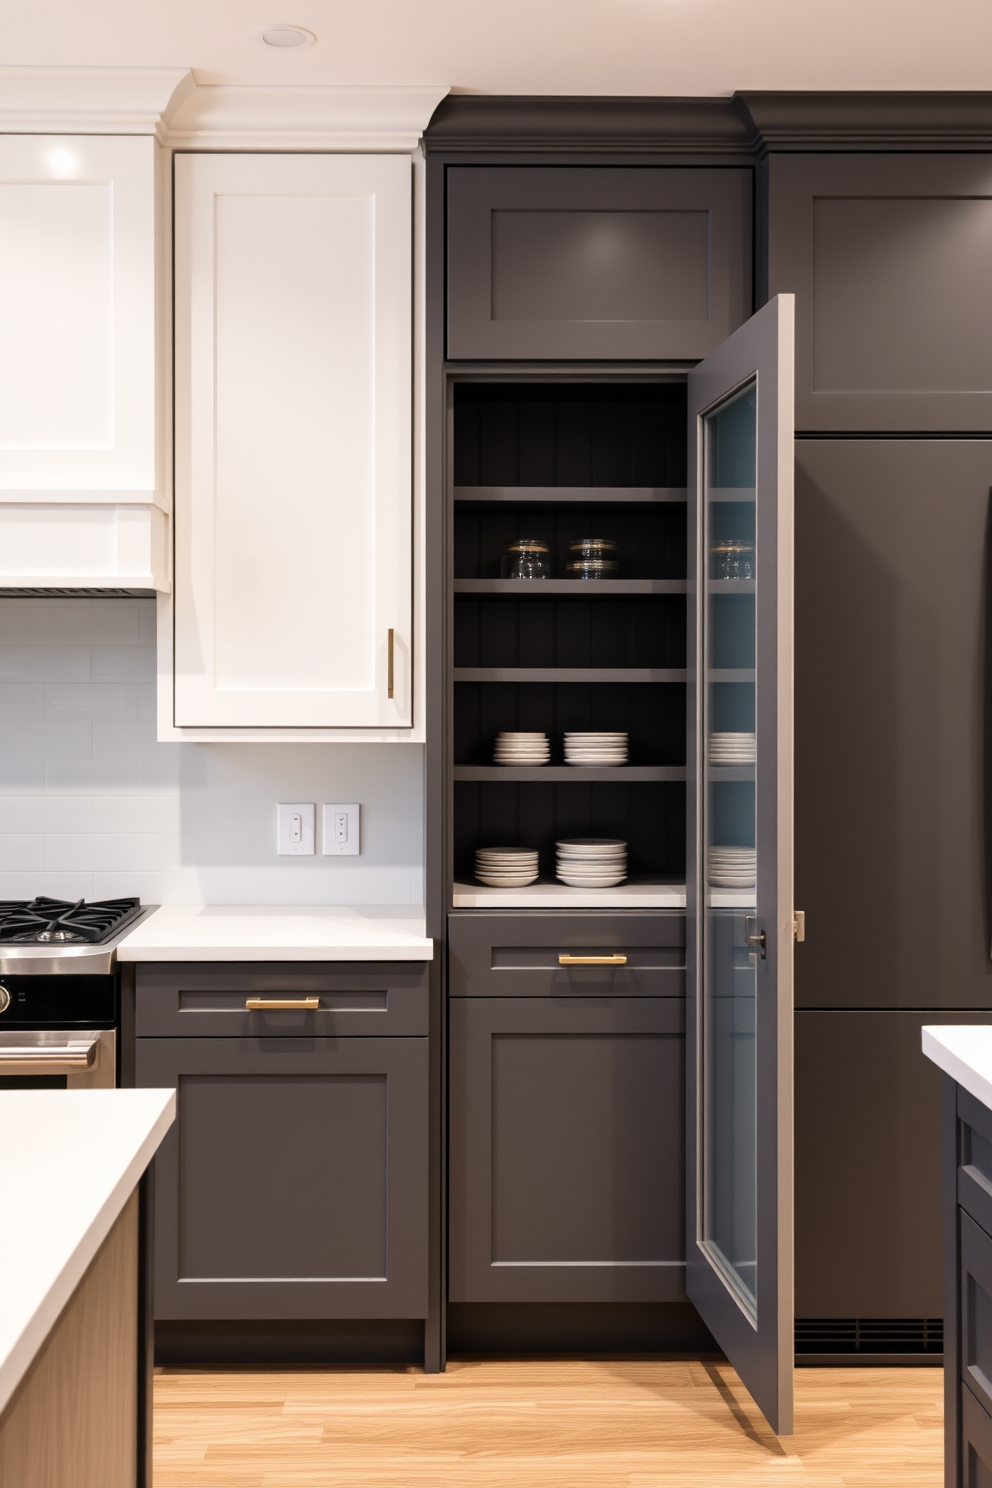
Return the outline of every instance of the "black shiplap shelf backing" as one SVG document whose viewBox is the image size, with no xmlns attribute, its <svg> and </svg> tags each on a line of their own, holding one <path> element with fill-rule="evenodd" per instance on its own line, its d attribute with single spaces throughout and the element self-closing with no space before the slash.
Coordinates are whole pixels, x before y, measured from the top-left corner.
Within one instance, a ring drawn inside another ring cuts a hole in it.
<svg viewBox="0 0 992 1488">
<path fill-rule="evenodd" d="M 666 669 L 642 668 L 612 669 L 580 668 L 489 668 L 459 667 L 452 670 L 454 682 L 531 683 L 645 683 L 686 682 L 687 673 L 685 669 L 670 668 Z"/>
</svg>

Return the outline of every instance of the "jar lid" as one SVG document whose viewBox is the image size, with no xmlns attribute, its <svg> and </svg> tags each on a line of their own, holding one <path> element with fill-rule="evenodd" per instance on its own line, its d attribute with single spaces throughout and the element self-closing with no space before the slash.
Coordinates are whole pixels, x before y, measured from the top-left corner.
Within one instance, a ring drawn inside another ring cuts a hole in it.
<svg viewBox="0 0 992 1488">
<path fill-rule="evenodd" d="M 754 552 L 754 544 L 743 540 L 727 540 L 712 545 L 710 551 L 714 554 L 749 553 Z"/>
<path fill-rule="evenodd" d="M 546 541 L 534 538 L 520 538 L 504 543 L 503 548 L 504 553 L 527 552 L 534 552 L 549 553 L 549 545 Z"/>
<path fill-rule="evenodd" d="M 569 543 L 568 548 L 569 552 L 596 553 L 615 553 L 618 545 L 615 541 L 603 538 L 582 538 Z"/>
</svg>

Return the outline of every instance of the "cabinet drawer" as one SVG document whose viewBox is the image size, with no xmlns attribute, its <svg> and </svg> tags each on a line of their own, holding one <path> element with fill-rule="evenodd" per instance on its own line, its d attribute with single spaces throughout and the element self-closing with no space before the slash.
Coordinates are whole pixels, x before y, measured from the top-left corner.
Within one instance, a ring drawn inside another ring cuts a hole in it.
<svg viewBox="0 0 992 1488">
<path fill-rule="evenodd" d="M 136 981 L 136 1032 L 139 1037 L 185 1037 L 416 1036 L 428 1033 L 428 966 L 424 963 L 334 963 L 308 965 L 200 963 L 138 965 Z M 313 1002 L 317 1006 L 290 1008 L 263 1005 L 284 1002 Z M 264 1006 L 249 1008 L 246 1003 L 256 999 Z"/>
<path fill-rule="evenodd" d="M 962 1210 L 960 1214 L 960 1250 L 961 1364 L 962 1377 L 986 1411 L 992 1413 L 992 1241 Z"/>
<path fill-rule="evenodd" d="M 618 914 L 548 913 L 496 914 L 487 911 L 455 913 L 449 917 L 449 990 L 452 997 L 640 997 L 682 997 L 685 991 L 685 915 L 680 911 Z M 625 957 L 624 963 L 576 964 L 562 958 Z"/>
<path fill-rule="evenodd" d="M 667 1302 L 684 1300 L 684 1067 L 683 1004 L 676 999 L 458 999 L 450 1005 L 449 1298 L 456 1302 Z"/>
</svg>

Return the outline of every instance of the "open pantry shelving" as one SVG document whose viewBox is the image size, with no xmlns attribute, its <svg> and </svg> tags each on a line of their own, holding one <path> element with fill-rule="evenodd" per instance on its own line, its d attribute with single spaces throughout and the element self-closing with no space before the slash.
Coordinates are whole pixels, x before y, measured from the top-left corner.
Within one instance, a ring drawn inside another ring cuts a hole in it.
<svg viewBox="0 0 992 1488">
<path fill-rule="evenodd" d="M 468 381 L 454 385 L 451 555 L 450 788 L 454 908 L 682 908 L 685 866 L 686 524 L 684 382 L 659 380 L 620 383 Z M 575 836 L 618 837 L 627 842 L 629 880 L 613 889 L 579 890 L 553 881 L 555 840 Z M 542 879 L 524 890 L 489 890 L 473 880 L 475 847 L 508 844 L 539 849 Z M 618 731 L 629 734 L 629 762 L 620 766 L 565 764 L 561 744 L 566 731 Z M 591 580 L 563 577 L 570 543 L 591 536 L 616 542 L 621 566 L 616 578 Z M 500 766 L 493 761 L 495 737 L 507 729 L 546 732 L 551 742 L 551 762 L 538 766 Z M 521 537 L 537 537 L 549 546 L 550 577 L 518 580 L 501 576 L 503 545 Z"/>
</svg>

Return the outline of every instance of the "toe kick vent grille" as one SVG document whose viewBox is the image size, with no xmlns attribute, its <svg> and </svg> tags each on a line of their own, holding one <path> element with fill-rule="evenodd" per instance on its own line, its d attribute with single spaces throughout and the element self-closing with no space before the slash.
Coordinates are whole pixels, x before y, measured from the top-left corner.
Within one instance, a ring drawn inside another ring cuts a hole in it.
<svg viewBox="0 0 992 1488">
<path fill-rule="evenodd" d="M 815 1355 L 858 1356 L 941 1356 L 943 1349 L 943 1319 L 883 1319 L 800 1319 L 795 1323 L 795 1350 L 797 1356 Z"/>
</svg>

